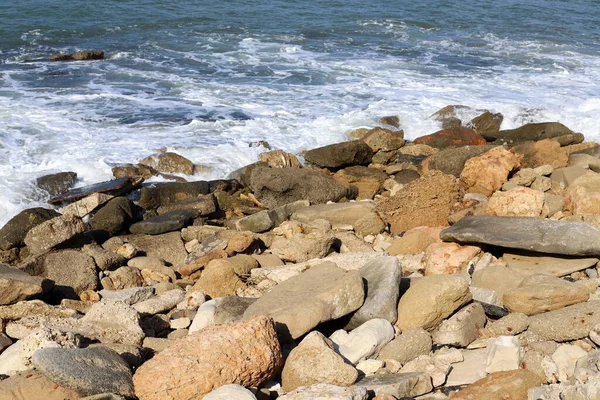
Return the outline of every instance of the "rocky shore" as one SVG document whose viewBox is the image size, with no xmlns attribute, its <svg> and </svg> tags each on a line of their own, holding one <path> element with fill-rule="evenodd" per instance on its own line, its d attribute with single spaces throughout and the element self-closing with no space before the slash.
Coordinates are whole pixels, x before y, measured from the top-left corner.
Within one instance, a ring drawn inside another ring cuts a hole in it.
<svg viewBox="0 0 600 400">
<path fill-rule="evenodd" d="M 49 207 L 23 210 L 0 230 L 0 400 L 164 400 L 280 399 L 285 400 L 447 399 L 558 400 L 600 399 L 600 297 L 598 267 L 600 255 L 600 146 L 558 122 L 532 123 L 513 130 L 501 130 L 502 115 L 485 111 L 465 125 L 458 116 L 463 106 L 448 106 L 432 115 L 443 129 L 406 143 L 398 116 L 383 117 L 377 127 L 352 131 L 348 141 L 307 151 L 299 156 L 266 147 L 259 160 L 222 180 L 188 182 L 186 178 L 204 168 L 175 153 L 160 152 L 136 163 L 113 167 L 114 180 L 72 190 L 78 176 L 70 171 L 38 178 L 37 185 L 52 196 Z M 157 175 L 172 182 L 146 184 L 143 180 Z"/>
</svg>

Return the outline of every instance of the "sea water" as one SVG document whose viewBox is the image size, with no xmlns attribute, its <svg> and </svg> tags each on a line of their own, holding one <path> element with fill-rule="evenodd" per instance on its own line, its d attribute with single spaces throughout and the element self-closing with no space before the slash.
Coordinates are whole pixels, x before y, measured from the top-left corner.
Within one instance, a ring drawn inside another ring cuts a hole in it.
<svg viewBox="0 0 600 400">
<path fill-rule="evenodd" d="M 0 0 L 0 225 L 24 208 L 44 205 L 49 196 L 35 186 L 36 177 L 62 171 L 76 171 L 81 186 L 111 179 L 111 167 L 123 163 L 133 163 L 163 148 L 178 153 L 211 170 L 192 179 L 215 179 L 256 160 L 262 149 L 248 144 L 265 139 L 273 148 L 296 152 L 348 139 L 348 132 L 357 127 L 373 127 L 381 116 L 398 115 L 407 139 L 434 132 L 441 127 L 428 116 L 447 104 L 461 104 L 504 114 L 503 130 L 530 122 L 559 121 L 591 140 L 600 140 L 600 0 L 461 1 L 267 0 L 238 1 L 146 0 L 107 0 L 100 2 L 77 0 Z M 107 59 L 100 61 L 49 62 L 48 56 L 81 50 L 104 50 Z M 472 110 L 460 116 L 467 121 L 478 113 Z"/>
</svg>

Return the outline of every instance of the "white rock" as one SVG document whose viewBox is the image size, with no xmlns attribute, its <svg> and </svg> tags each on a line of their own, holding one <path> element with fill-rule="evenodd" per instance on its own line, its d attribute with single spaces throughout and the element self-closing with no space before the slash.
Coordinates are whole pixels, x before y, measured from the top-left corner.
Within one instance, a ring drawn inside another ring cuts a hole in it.
<svg viewBox="0 0 600 400">
<path fill-rule="evenodd" d="M 207 394 L 202 398 L 205 400 L 256 400 L 256 398 L 252 392 L 242 386 L 235 384 L 229 384 L 220 387 L 214 390 Z"/>
<path fill-rule="evenodd" d="M 433 356 L 436 360 L 450 364 L 452 364 L 464 361 L 464 358 L 461 350 L 453 348 L 444 348 L 440 350 Z"/>
<path fill-rule="evenodd" d="M 363 373 L 366 376 L 375 374 L 375 373 L 385 366 L 385 361 L 369 359 L 361 361 L 357 364 L 356 369 Z"/>
<path fill-rule="evenodd" d="M 349 387 L 343 387 L 327 384 L 316 384 L 306 388 L 307 387 L 302 387 L 278 397 L 278 400 L 368 400 L 368 393 L 366 388 L 353 386 Z"/>
<path fill-rule="evenodd" d="M 5 349 L 0 355 L 0 374 L 7 375 L 11 376 L 18 372 L 27 370 L 31 368 L 24 364 L 20 355 L 21 345 L 22 341 L 18 341 L 13 344 Z"/>
<path fill-rule="evenodd" d="M 189 335 L 207 326 L 212 325 L 216 322 L 214 319 L 217 306 L 221 301 L 220 297 L 216 299 L 213 299 L 202 304 L 199 308 L 189 328 Z"/>
<path fill-rule="evenodd" d="M 189 310 L 196 311 L 200 306 L 206 302 L 206 294 L 202 291 L 190 291 L 192 292 L 187 292 L 183 301 L 177 304 L 177 310 Z"/>
<path fill-rule="evenodd" d="M 99 293 L 103 301 L 110 301 L 114 302 L 119 301 L 129 305 L 132 305 L 150 298 L 154 295 L 154 288 L 150 287 L 135 287 L 119 290 L 110 290 L 102 289 Z"/>
<path fill-rule="evenodd" d="M 41 329 L 29 335 L 20 341 L 21 343 L 19 354 L 24 365 L 31 367 L 31 358 L 36 351 L 43 348 L 75 348 L 79 347 L 80 343 L 79 337 L 70 332 L 65 332 L 65 333 L 47 328 L 41 328 Z"/>
<path fill-rule="evenodd" d="M 491 304 L 499 307 L 503 307 L 503 303 L 498 297 L 497 293 L 492 289 L 470 286 L 469 289 L 472 295 L 474 301 L 478 301 L 484 303 Z"/>
<path fill-rule="evenodd" d="M 558 380 L 558 366 L 554 362 L 551 357 L 546 356 L 542 359 L 541 366 L 547 382 L 550 383 L 556 383 Z"/>
<path fill-rule="evenodd" d="M 339 330 L 333 333 L 330 338 L 336 345 L 338 353 L 348 360 L 353 364 L 377 354 L 384 346 L 394 338 L 394 329 L 392 325 L 389 321 L 382 319 L 373 319 L 364 323 L 360 326 L 349 333 L 343 330 Z"/>
<path fill-rule="evenodd" d="M 558 369 L 558 380 L 562 382 L 567 381 L 574 373 L 577 361 L 581 358 L 587 355 L 587 352 L 580 347 L 575 345 L 563 344 L 552 354 L 552 358 Z"/>
<path fill-rule="evenodd" d="M 432 333 L 433 342 L 438 344 L 465 347 L 478 338 L 480 329 L 483 328 L 487 320 L 483 307 L 480 303 L 472 303 L 464 307 L 449 318 L 443 321 L 439 327 Z"/>
<path fill-rule="evenodd" d="M 189 327 L 191 323 L 191 322 L 190 318 L 186 317 L 180 317 L 182 318 L 178 318 L 170 320 L 170 328 L 173 329 L 185 329 Z"/>
<path fill-rule="evenodd" d="M 421 372 L 428 374 L 431 378 L 433 386 L 436 387 L 442 386 L 445 382 L 451 368 L 450 364 L 428 356 L 423 355 L 409 362 L 401 368 L 400 373 Z"/>
<path fill-rule="evenodd" d="M 486 376 L 487 349 L 477 349 L 475 350 L 463 350 L 462 353 L 464 361 L 452 365 L 452 369 L 449 374 L 446 382 L 446 386 L 460 386 L 473 383 Z"/>
<path fill-rule="evenodd" d="M 185 291 L 178 289 L 172 289 L 157 296 L 141 302 L 134 304 L 133 308 L 141 314 L 155 314 L 164 312 L 172 309 L 185 298 Z"/>
<path fill-rule="evenodd" d="M 520 340 L 518 337 L 510 336 L 499 336 L 489 344 L 487 351 L 487 364 L 485 371 L 489 373 L 519 369 L 521 360 Z"/>
</svg>

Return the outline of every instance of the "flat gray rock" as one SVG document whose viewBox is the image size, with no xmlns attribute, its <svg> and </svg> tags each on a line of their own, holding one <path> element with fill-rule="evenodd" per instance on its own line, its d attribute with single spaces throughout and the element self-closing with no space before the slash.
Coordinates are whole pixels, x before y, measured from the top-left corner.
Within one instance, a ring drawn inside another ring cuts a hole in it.
<svg viewBox="0 0 600 400">
<path fill-rule="evenodd" d="M 578 271 L 584 270 L 597 264 L 599 260 L 597 258 L 561 257 L 554 257 L 529 254 L 519 254 L 505 253 L 502 258 L 507 264 L 509 268 L 515 270 L 524 275 L 541 274 L 547 274 L 561 277 L 572 273 Z"/>
<path fill-rule="evenodd" d="M 82 395 L 87 396 L 105 393 L 115 393 L 129 397 L 134 395 L 132 375 L 128 365 L 116 352 L 104 346 L 94 346 L 82 349 L 48 348 L 41 349 L 35 352 L 32 358 L 34 366 L 53 382 L 77 392 Z"/>
<path fill-rule="evenodd" d="M 580 256 L 600 256 L 600 230 L 589 224 L 577 222 L 560 221 L 527 217 L 487 216 L 468 216 L 463 218 L 451 227 L 444 230 L 440 233 L 441 240 L 463 243 L 477 243 L 488 244 L 503 247 L 533 251 L 544 253 Z"/>
<path fill-rule="evenodd" d="M 192 220 L 200 215 L 199 210 L 179 210 L 175 211 L 171 211 L 158 216 L 131 225 L 129 229 L 132 234 L 141 234 L 158 235 L 164 233 L 180 230 L 189 224 Z"/>
<path fill-rule="evenodd" d="M 132 305 L 146 300 L 150 298 L 154 295 L 154 287 L 134 287 L 121 290 L 101 290 L 99 293 L 104 301 L 118 302 L 122 302 L 128 305 Z"/>
</svg>

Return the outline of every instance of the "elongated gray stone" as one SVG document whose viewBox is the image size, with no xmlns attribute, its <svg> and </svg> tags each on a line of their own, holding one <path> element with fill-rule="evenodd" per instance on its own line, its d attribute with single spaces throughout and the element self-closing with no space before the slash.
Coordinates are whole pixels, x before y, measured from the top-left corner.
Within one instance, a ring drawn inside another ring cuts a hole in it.
<svg viewBox="0 0 600 400">
<path fill-rule="evenodd" d="M 441 240 L 463 243 L 481 243 L 510 248 L 534 251 L 544 253 L 583 256 L 600 256 L 600 230 L 589 224 L 577 222 L 572 222 L 524 217 L 490 216 L 467 216 L 449 228 L 443 230 L 440 234 Z"/>
</svg>

